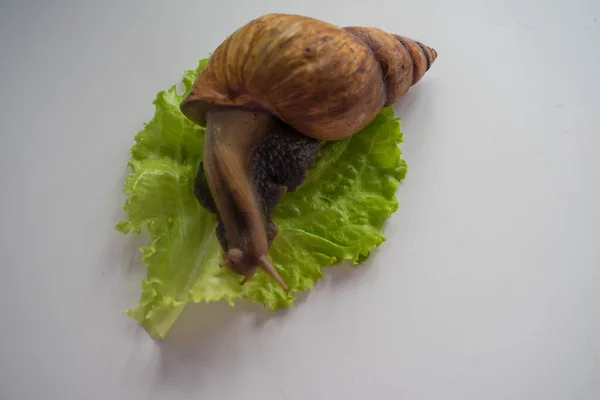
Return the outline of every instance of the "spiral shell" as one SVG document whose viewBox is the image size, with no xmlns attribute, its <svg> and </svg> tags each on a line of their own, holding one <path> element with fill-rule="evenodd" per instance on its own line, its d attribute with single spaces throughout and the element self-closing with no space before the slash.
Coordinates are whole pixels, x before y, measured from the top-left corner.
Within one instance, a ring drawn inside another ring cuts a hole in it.
<svg viewBox="0 0 600 400">
<path fill-rule="evenodd" d="M 375 28 L 355 27 L 342 28 L 319 20 L 303 16 L 282 14 L 268 14 L 252 21 L 236 31 L 216 49 L 197 78 L 188 97 L 183 102 L 181 108 L 185 115 L 201 125 L 206 125 L 206 111 L 213 106 L 231 106 L 268 111 L 301 133 L 322 140 L 336 140 L 348 137 L 365 127 L 385 105 L 392 104 L 422 78 L 437 56 L 436 51 L 416 41 Z"/>
</svg>

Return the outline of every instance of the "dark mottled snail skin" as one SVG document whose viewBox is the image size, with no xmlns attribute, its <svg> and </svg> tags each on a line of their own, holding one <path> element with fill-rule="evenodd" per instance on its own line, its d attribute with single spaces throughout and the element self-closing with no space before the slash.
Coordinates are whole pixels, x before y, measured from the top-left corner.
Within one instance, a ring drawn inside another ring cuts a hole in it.
<svg viewBox="0 0 600 400">
<path fill-rule="evenodd" d="M 217 48 L 198 76 L 188 96 L 181 104 L 181 110 L 191 120 L 206 127 L 204 152 L 195 183 L 195 194 L 201 205 L 218 215 L 217 236 L 225 252 L 223 265 L 244 276 L 243 283 L 252 277 L 258 268 L 264 269 L 287 291 L 286 286 L 267 256 L 270 245 L 278 232 L 271 220 L 272 211 L 283 195 L 301 184 L 317 156 L 320 140 L 339 140 L 349 137 L 369 124 L 383 107 L 393 103 L 419 81 L 437 57 L 436 51 L 418 42 L 374 28 L 351 27 L 343 28 L 318 20 L 297 15 L 269 14 L 252 21 L 236 31 Z"/>
</svg>

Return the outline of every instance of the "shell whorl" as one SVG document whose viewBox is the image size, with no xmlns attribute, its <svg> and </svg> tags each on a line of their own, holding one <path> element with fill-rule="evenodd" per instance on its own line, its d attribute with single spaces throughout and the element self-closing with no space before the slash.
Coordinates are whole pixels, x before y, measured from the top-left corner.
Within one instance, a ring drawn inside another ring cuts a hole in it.
<svg viewBox="0 0 600 400">
<path fill-rule="evenodd" d="M 355 35 L 367 45 L 373 52 L 375 58 L 380 64 L 387 93 L 386 105 L 391 105 L 409 90 L 411 86 L 420 81 L 437 57 L 437 51 L 419 42 L 403 36 L 389 33 L 377 28 L 363 27 L 346 27 L 342 29 Z"/>
<path fill-rule="evenodd" d="M 342 28 L 313 18 L 284 14 L 269 14 L 251 21 L 230 35 L 213 53 L 195 81 L 188 97 L 182 102 L 181 109 L 186 116 L 201 125 L 206 125 L 206 111 L 213 106 L 236 106 L 251 109 L 268 111 L 301 133 L 322 140 L 336 140 L 348 137 L 361 130 L 378 114 L 382 107 L 393 103 L 419 81 L 437 57 L 435 50 L 410 39 L 375 28 L 353 27 Z"/>
</svg>

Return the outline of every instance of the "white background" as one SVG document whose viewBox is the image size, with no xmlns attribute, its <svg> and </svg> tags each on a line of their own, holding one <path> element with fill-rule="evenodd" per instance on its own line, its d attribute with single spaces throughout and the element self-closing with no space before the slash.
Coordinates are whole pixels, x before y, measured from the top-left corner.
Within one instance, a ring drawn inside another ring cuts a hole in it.
<svg viewBox="0 0 600 400">
<path fill-rule="evenodd" d="M 4 1 L 0 6 L 0 399 L 17 399 L 267 399 L 297 400 L 360 399 L 486 399 L 595 400 L 600 398 L 600 7 L 599 1 L 416 1 L 247 1 Z M 388 240 L 361 268 L 336 267 L 290 310 L 271 314 L 257 306 L 216 304 L 188 306 L 164 342 L 153 341 L 123 310 L 137 303 L 143 270 L 137 251 L 141 239 L 119 235 L 112 228 L 122 217 L 123 183 L 133 134 L 152 116 L 154 93 L 177 82 L 182 73 L 215 48 L 230 33 L 252 18 L 272 11 L 306 14 L 340 25 L 375 26 L 417 39 L 437 49 L 440 56 L 423 80 L 395 105 L 405 134 L 404 151 L 410 170 L 398 192 L 400 208 L 385 227 Z"/>
</svg>

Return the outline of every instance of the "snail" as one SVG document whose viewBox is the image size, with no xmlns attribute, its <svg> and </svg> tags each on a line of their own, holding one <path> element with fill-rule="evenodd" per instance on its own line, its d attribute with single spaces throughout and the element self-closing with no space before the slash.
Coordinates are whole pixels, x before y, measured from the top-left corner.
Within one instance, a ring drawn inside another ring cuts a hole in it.
<svg viewBox="0 0 600 400">
<path fill-rule="evenodd" d="M 194 184 L 194 193 L 200 204 L 218 216 L 217 236 L 224 251 L 224 260 L 221 265 L 243 276 L 242 285 L 261 267 L 287 292 L 288 288 L 268 258 L 268 251 L 278 229 L 271 220 L 272 211 L 284 194 L 302 183 L 316 159 L 321 142 L 345 139 L 367 126 L 384 107 L 395 102 L 420 80 L 437 57 L 437 51 L 416 41 L 375 28 L 361 27 L 340 27 L 310 17 L 282 14 L 268 14 L 251 21 L 230 35 L 211 55 L 180 106 L 182 113 L 193 122 L 206 128 L 203 155 Z"/>
</svg>

